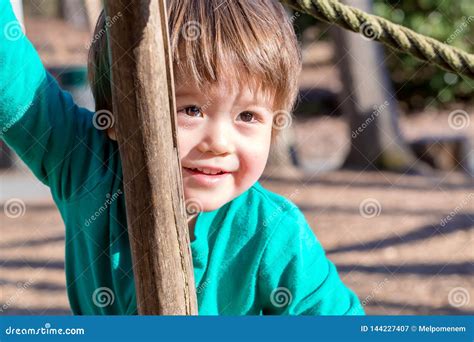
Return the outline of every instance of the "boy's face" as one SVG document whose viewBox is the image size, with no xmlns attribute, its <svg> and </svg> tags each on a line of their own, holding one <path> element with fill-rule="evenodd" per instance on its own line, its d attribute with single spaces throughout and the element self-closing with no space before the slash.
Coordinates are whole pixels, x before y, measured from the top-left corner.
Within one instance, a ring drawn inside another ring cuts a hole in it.
<svg viewBox="0 0 474 342">
<path fill-rule="evenodd" d="M 263 172 L 269 153 L 271 139 L 273 116 L 271 99 L 266 97 L 260 92 L 253 92 L 249 89 L 237 86 L 233 88 L 219 85 L 214 85 L 202 91 L 196 87 L 176 80 L 176 99 L 178 130 L 178 139 L 182 169 L 185 199 L 188 210 L 213 211 L 243 193 L 257 181 Z"/>
</svg>

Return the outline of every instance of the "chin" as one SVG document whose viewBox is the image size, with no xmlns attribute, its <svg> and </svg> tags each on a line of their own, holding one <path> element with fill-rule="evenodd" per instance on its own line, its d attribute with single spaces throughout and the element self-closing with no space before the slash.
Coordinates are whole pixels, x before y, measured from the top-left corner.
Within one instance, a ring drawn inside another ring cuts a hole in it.
<svg viewBox="0 0 474 342">
<path fill-rule="evenodd" d="M 184 192 L 186 209 L 189 212 L 204 212 L 213 211 L 221 207 L 232 200 L 235 196 L 234 197 L 230 196 L 232 194 L 221 194 L 211 195 L 207 192 L 192 189 L 188 190 L 186 188 Z"/>
<path fill-rule="evenodd" d="M 220 208 L 228 202 L 229 202 L 228 200 L 227 202 L 211 203 L 206 203 L 203 207 L 202 212 L 208 212 L 216 210 Z"/>
</svg>

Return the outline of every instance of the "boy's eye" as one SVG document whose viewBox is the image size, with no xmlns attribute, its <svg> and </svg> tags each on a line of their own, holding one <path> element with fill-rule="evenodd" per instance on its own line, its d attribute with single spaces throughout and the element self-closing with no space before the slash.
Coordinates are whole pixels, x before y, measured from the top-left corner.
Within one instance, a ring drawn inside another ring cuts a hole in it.
<svg viewBox="0 0 474 342">
<path fill-rule="evenodd" d="M 190 106 L 183 109 L 183 110 L 186 114 L 190 116 L 195 117 L 203 116 L 203 113 L 202 113 L 200 108 L 196 106 Z"/>
<path fill-rule="evenodd" d="M 250 112 L 243 112 L 239 114 L 240 121 L 241 120 L 245 122 L 253 122 L 255 119 L 255 114 Z"/>
</svg>

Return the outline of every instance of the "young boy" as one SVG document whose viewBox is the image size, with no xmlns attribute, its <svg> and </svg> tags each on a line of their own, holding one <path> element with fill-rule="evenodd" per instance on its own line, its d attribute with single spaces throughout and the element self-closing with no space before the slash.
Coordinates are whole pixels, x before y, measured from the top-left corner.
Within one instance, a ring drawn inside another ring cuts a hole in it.
<svg viewBox="0 0 474 342">
<path fill-rule="evenodd" d="M 275 1 L 170 0 L 168 12 L 175 73 L 179 144 L 186 204 L 198 208 L 199 215 L 190 216 L 189 227 L 199 310 L 200 315 L 257 315 L 262 314 L 323 315 L 364 314 L 356 295 L 341 282 L 334 265 L 327 258 L 300 210 L 288 200 L 263 188 L 258 182 L 266 163 L 270 147 L 277 137 L 279 128 L 275 116 L 291 111 L 297 92 L 297 80 L 301 67 L 299 49 L 291 23 L 281 5 Z M 131 253 L 128 239 L 120 157 L 113 127 L 97 125 L 98 116 L 74 105 L 70 95 L 62 91 L 43 67 L 34 49 L 24 36 L 11 38 L 3 28 L 17 23 L 7 0 L 0 0 L 0 26 L 5 34 L 0 44 L 0 122 L 4 139 L 18 154 L 41 181 L 49 186 L 66 226 L 66 274 L 68 298 L 74 314 L 137 314 Z M 89 68 L 91 85 L 96 102 L 96 113 L 110 113 L 112 109 L 105 27 L 111 24 L 102 14 L 97 26 L 90 52 Z"/>
</svg>

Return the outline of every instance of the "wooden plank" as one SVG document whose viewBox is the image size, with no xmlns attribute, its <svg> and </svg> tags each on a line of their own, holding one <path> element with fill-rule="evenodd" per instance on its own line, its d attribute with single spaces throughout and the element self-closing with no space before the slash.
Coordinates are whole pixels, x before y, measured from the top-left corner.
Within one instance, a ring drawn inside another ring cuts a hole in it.
<svg viewBox="0 0 474 342">
<path fill-rule="evenodd" d="M 198 314 L 188 230 L 186 223 L 176 129 L 173 77 L 167 28 L 165 0 L 108 0 L 104 6 L 109 17 L 119 16 L 119 20 L 109 27 L 108 36 L 111 55 L 112 75 L 113 105 L 117 128 L 117 135 L 122 162 L 129 234 L 132 252 L 139 315 L 193 315 Z"/>
</svg>

